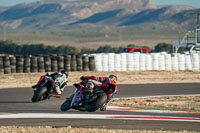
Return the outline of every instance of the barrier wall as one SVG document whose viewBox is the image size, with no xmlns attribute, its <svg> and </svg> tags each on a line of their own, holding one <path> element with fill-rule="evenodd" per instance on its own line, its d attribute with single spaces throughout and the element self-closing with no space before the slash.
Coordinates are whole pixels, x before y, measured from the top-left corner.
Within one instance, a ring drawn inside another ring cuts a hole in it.
<svg viewBox="0 0 200 133">
<path fill-rule="evenodd" d="M 187 54 L 173 54 L 173 55 L 164 52 L 160 53 L 152 53 L 148 54 L 132 53 L 131 54 L 127 53 L 116 54 L 112 53 L 106 54 L 96 54 L 94 55 L 95 59 L 95 64 L 97 72 L 98 71 L 137 71 L 142 70 L 140 71 L 149 70 L 182 70 L 180 71 L 189 70 L 200 70 L 200 55 L 199 53 Z"/>
<path fill-rule="evenodd" d="M 42 72 L 52 72 L 64 70 L 69 71 L 134 71 L 157 70 L 182 70 L 180 71 L 189 70 L 200 70 L 200 53 L 186 54 L 178 54 L 170 55 L 172 54 L 162 53 L 155 53 L 145 54 L 135 53 L 130 54 L 126 53 L 118 54 L 111 53 L 105 54 L 81 55 L 49 55 L 27 56 L 0 56 L 0 74 L 19 73 Z"/>
<path fill-rule="evenodd" d="M 63 70 L 70 71 L 94 71 L 95 69 L 95 61 L 94 57 L 90 57 L 87 55 L 61 55 L 49 55 L 29 56 L 20 56 L 7 55 L 3 56 L 0 56 L 0 74 L 19 73 L 41 72 L 54 72 Z"/>
</svg>

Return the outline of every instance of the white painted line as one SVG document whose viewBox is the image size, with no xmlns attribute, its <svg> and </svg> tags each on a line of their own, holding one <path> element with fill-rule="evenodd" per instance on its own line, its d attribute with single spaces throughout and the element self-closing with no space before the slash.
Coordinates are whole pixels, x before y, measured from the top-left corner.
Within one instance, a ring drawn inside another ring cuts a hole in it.
<svg viewBox="0 0 200 133">
<path fill-rule="evenodd" d="M 200 122 L 200 118 L 184 117 L 179 117 L 161 116 L 155 116 L 137 115 L 118 115 L 100 114 L 64 114 L 46 113 L 25 113 L 7 114 L 5 113 L 0 115 L 0 119 L 11 118 L 46 118 L 64 118 L 81 119 L 116 119 L 133 120 L 151 120 L 168 121 L 178 121 L 195 122 Z"/>
</svg>

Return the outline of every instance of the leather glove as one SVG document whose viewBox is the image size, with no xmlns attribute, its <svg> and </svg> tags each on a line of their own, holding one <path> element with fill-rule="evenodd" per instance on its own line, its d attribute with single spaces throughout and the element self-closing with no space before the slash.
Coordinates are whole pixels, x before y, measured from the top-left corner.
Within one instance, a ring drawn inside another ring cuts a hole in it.
<svg viewBox="0 0 200 133">
<path fill-rule="evenodd" d="M 80 79 L 81 80 L 83 81 L 87 79 L 83 76 L 81 76 Z"/>
</svg>

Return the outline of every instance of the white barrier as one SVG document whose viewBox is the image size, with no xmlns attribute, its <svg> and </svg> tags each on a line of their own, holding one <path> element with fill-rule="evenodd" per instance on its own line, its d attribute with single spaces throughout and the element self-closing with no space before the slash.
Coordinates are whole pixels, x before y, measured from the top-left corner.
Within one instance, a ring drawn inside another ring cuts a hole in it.
<svg viewBox="0 0 200 133">
<path fill-rule="evenodd" d="M 180 71 L 189 70 L 200 70 L 200 53 L 184 54 L 175 54 L 173 55 L 165 53 L 153 53 L 149 54 L 131 53 L 125 53 L 117 54 L 113 53 L 110 53 L 106 54 L 94 54 L 95 58 L 95 61 L 96 71 L 137 71 L 142 70 L 140 71 L 149 70 L 182 70 Z"/>
</svg>

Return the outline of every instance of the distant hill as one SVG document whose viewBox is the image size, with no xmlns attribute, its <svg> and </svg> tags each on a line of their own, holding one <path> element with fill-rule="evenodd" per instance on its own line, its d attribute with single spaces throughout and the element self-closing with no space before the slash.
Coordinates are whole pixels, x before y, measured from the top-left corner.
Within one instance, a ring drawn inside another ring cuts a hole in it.
<svg viewBox="0 0 200 133">
<path fill-rule="evenodd" d="M 37 30 L 45 30 L 45 34 L 56 35 L 60 37 L 61 36 L 57 34 L 55 29 L 71 29 L 63 32 L 62 36 L 64 34 L 74 38 L 82 37 L 84 32 L 84 38 L 87 34 L 89 36 L 94 35 L 103 37 L 107 36 L 107 31 L 111 34 L 116 37 L 115 33 L 111 33 L 118 31 L 122 29 L 129 35 L 131 30 L 131 34 L 136 32 L 142 35 L 147 32 L 150 33 L 159 34 L 166 30 L 169 35 L 173 35 L 170 32 L 171 29 L 175 34 L 175 30 L 184 29 L 190 29 L 195 27 L 196 21 L 196 17 L 189 13 L 196 12 L 200 12 L 200 10 L 190 6 L 157 6 L 150 0 L 84 0 L 78 1 L 50 0 L 41 1 L 32 3 L 25 3 L 5 8 L 0 8 L 0 29 L 17 30 L 16 33 L 20 30 L 26 31 L 27 29 L 33 31 L 32 35 L 36 34 Z M 95 28 L 96 30 L 95 34 L 93 33 Z M 81 29 L 83 31 L 76 32 Z M 120 29 L 120 27 L 124 27 Z"/>
</svg>

